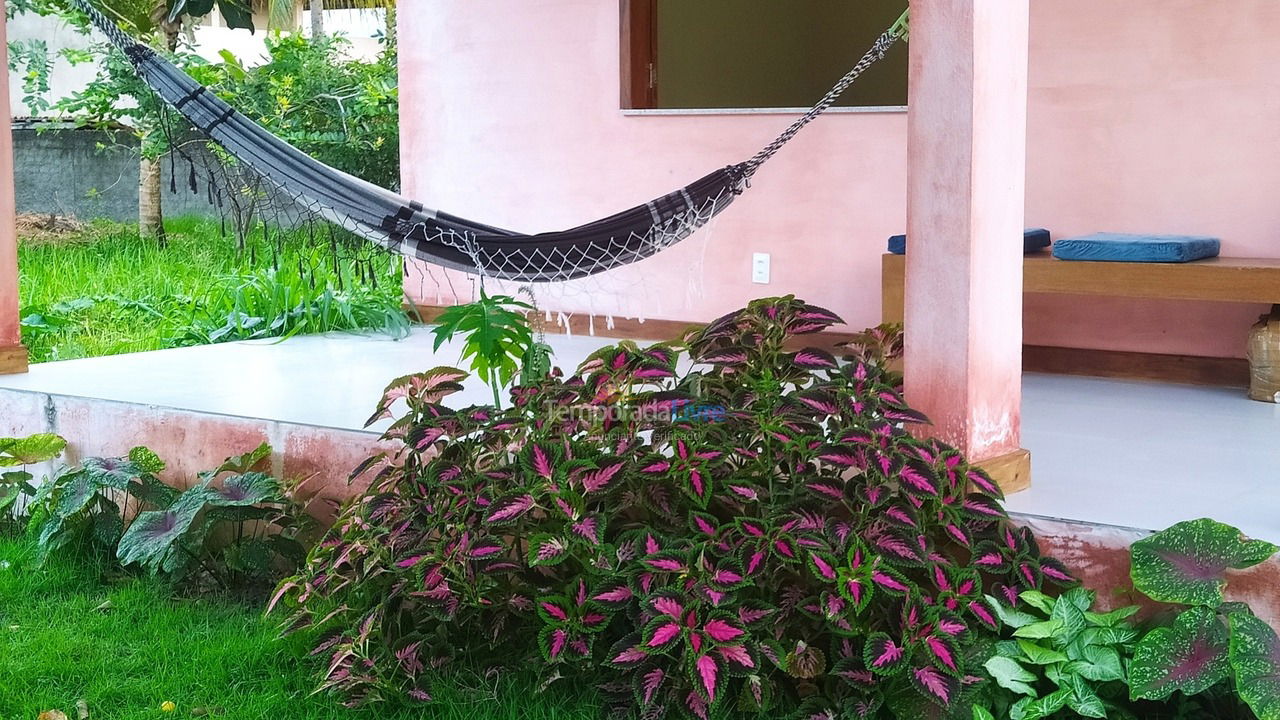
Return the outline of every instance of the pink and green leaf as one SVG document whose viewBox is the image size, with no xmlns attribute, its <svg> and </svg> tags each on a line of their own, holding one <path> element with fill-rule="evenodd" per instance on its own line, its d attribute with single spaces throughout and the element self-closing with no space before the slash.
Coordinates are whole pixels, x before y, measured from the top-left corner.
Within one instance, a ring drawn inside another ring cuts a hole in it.
<svg viewBox="0 0 1280 720">
<path fill-rule="evenodd" d="M 1277 550 L 1277 546 L 1264 541 L 1245 538 L 1236 528 L 1207 519 L 1181 522 L 1166 530 L 1134 543 L 1132 547 L 1132 579 L 1136 588 L 1153 599 L 1162 602 L 1215 607 L 1222 602 L 1227 572 L 1252 567 L 1271 557 Z"/>
<path fill-rule="evenodd" d="M 1203 691 L 1227 678 L 1231 672 L 1227 629 L 1212 609 L 1197 606 L 1185 611 L 1168 627 L 1157 627 L 1146 634 L 1136 646 L 1130 668 L 1130 694 L 1133 699 L 1162 700 L 1178 690 L 1189 696 Z"/>
<path fill-rule="evenodd" d="M 909 657 L 908 649 L 883 632 L 875 632 L 868 637 L 864 646 L 863 659 L 866 668 L 878 675 L 890 675 L 898 673 L 905 667 Z"/>
<path fill-rule="evenodd" d="M 1237 692 L 1260 720 L 1280 720 L 1280 639 L 1269 625 L 1251 614 L 1240 612 L 1229 615 L 1230 630 L 1229 657 L 1234 673 Z"/>
</svg>

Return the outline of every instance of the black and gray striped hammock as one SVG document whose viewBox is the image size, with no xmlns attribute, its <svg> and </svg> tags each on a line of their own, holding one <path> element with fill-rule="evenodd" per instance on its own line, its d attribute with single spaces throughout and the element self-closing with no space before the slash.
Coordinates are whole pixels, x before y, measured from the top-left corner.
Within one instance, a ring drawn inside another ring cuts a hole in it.
<svg viewBox="0 0 1280 720">
<path fill-rule="evenodd" d="M 581 278 L 644 259 L 688 237 L 731 204 L 745 190 L 756 170 L 806 125 L 827 110 L 864 71 L 884 56 L 893 44 L 906 35 L 905 14 L 815 106 L 751 159 L 716 170 L 676 191 L 639 206 L 570 230 L 528 235 L 496 227 L 435 210 L 326 165 L 301 152 L 240 113 L 151 48 L 136 41 L 85 0 L 71 0 L 128 58 L 144 82 L 202 133 L 301 209 L 400 254 L 480 276 L 523 282 L 552 282 Z"/>
</svg>

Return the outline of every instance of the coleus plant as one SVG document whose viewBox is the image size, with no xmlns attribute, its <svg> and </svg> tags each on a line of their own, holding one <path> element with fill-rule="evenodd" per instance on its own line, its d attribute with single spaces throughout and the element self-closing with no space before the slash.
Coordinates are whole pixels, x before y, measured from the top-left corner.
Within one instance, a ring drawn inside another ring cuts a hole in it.
<svg viewBox="0 0 1280 720">
<path fill-rule="evenodd" d="M 984 594 L 1012 598 L 1047 584 L 1071 584 L 1070 576 L 1004 515 L 999 487 L 953 448 L 907 430 L 927 420 L 903 401 L 899 377 L 888 368 L 902 342 L 895 328 L 880 327 L 837 351 L 797 346 L 797 340 L 841 321 L 827 310 L 788 297 L 759 300 L 673 342 L 642 347 L 628 341 L 596 351 L 569 377 L 559 372 L 513 389 L 508 409 L 441 405 L 467 375 L 444 367 L 392 382 L 373 419 L 399 415 L 385 435 L 399 447 L 362 463 L 355 473 L 369 488 L 349 503 L 299 575 L 281 584 L 274 602 L 289 608 L 288 628 L 316 633 L 316 654 L 327 658 L 320 687 L 344 692 L 352 705 L 394 697 L 430 700 L 434 671 L 452 661 L 479 668 L 539 666 L 545 678 L 596 683 L 623 715 L 654 717 L 669 713 L 704 719 L 726 710 L 823 718 L 968 716 L 999 623 Z"/>
<path fill-rule="evenodd" d="M 1273 556 L 1279 548 L 1268 542 L 1245 538 L 1237 528 L 1207 519 L 1183 522 L 1133 544 L 1131 576 L 1136 589 L 1156 601 L 1186 606 L 1169 625 L 1152 629 L 1137 643 L 1130 668 L 1130 693 L 1134 699 L 1162 700 L 1177 692 L 1193 696 L 1225 682 L 1233 683 L 1237 694 L 1261 720 L 1280 720 L 1280 640 L 1273 629 L 1254 615 L 1246 604 L 1226 601 L 1225 593 L 1229 572 L 1256 566 Z"/>
</svg>

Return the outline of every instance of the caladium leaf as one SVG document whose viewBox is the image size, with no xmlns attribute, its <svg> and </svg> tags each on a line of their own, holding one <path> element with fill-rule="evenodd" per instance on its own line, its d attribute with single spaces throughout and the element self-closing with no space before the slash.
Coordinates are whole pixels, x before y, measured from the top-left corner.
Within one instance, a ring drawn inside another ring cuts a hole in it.
<svg viewBox="0 0 1280 720">
<path fill-rule="evenodd" d="M 243 474 L 229 476 L 223 480 L 221 488 L 213 489 L 209 496 L 209 504 L 224 507 L 246 507 L 273 500 L 279 499 L 279 490 L 277 481 L 269 475 L 259 472 L 247 472 Z"/>
<path fill-rule="evenodd" d="M 19 438 L 0 438 L 0 467 L 8 467 L 41 463 L 55 458 L 62 453 L 66 446 L 66 440 L 55 434 L 41 433 Z"/>
<path fill-rule="evenodd" d="M 1229 659 L 1235 675 L 1236 687 L 1241 699 L 1247 703 L 1259 720 L 1280 720 L 1280 639 L 1271 627 L 1255 616 L 1245 613 L 1234 613 L 1229 616 L 1231 633 L 1229 645 Z"/>
<path fill-rule="evenodd" d="M 217 468 L 210 474 L 215 476 L 224 472 L 247 473 L 255 469 L 262 469 L 272 452 L 272 448 L 270 444 L 264 442 L 252 450 L 241 455 L 229 457 Z M 146 451 L 146 448 L 137 448 L 130 452 L 130 459 L 134 460 L 134 452 L 140 450 Z M 150 457 L 154 457 L 154 453 L 150 453 L 150 456 L 143 455 L 150 461 Z M 147 469 L 147 471 L 154 473 L 160 471 Z"/>
<path fill-rule="evenodd" d="M 126 489 L 129 483 L 144 472 L 126 458 L 112 457 L 110 458 L 87 458 L 82 463 L 83 470 L 96 486 L 103 487 L 108 487 L 120 490 Z"/>
<path fill-rule="evenodd" d="M 1224 680 L 1230 673 L 1227 629 L 1211 608 L 1197 607 L 1185 611 L 1176 618 L 1172 626 L 1154 628 L 1136 646 L 1130 668 L 1130 694 L 1132 699 L 1162 700 L 1177 690 L 1192 696 Z"/>
<path fill-rule="evenodd" d="M 1246 539 L 1237 528 L 1207 519 L 1200 519 L 1180 523 L 1133 544 L 1131 577 L 1136 588 L 1153 599 L 1163 602 L 1215 607 L 1222 603 L 1227 570 L 1248 568 L 1265 561 L 1277 551 L 1277 546 L 1264 541 Z"/>
<path fill-rule="evenodd" d="M 191 530 L 208 499 L 198 486 L 187 491 L 169 509 L 141 512 L 121 537 L 116 556 L 123 565 L 140 564 L 154 573 L 171 569 L 173 558 L 182 552 L 178 546 L 187 532 Z"/>
</svg>

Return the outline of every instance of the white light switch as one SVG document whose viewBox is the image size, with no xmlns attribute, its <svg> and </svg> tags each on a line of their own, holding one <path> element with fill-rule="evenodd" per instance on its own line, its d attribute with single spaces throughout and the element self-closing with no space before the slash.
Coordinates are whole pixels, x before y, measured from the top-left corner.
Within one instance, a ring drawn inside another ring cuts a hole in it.
<svg viewBox="0 0 1280 720">
<path fill-rule="evenodd" d="M 770 281 L 770 267 L 771 259 L 769 253 L 754 253 L 752 263 L 752 282 L 759 284 L 768 284 Z"/>
</svg>

